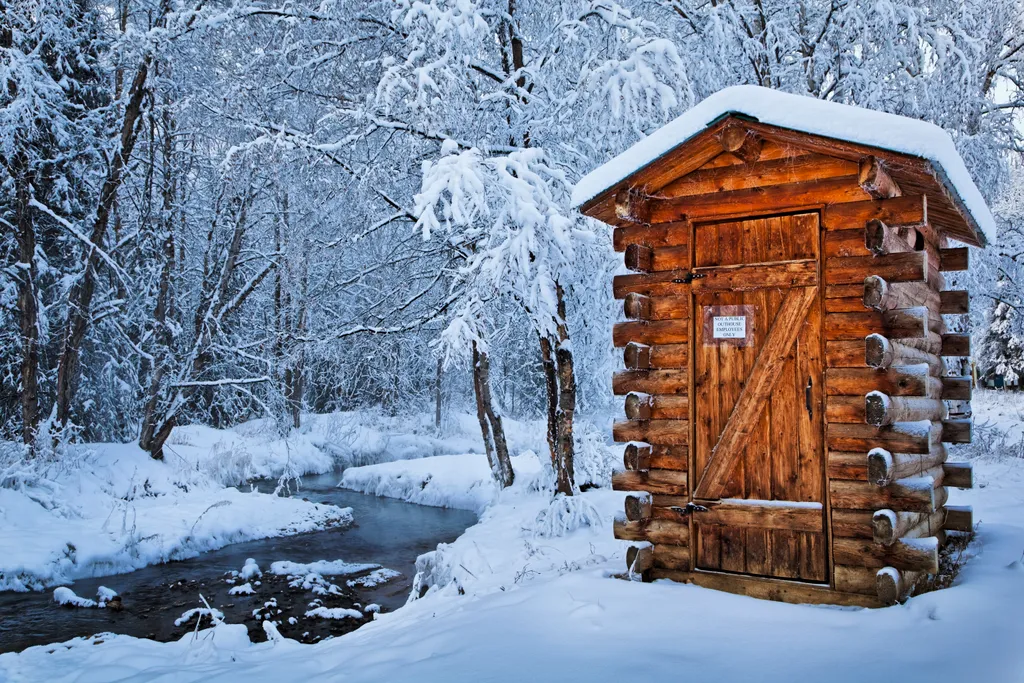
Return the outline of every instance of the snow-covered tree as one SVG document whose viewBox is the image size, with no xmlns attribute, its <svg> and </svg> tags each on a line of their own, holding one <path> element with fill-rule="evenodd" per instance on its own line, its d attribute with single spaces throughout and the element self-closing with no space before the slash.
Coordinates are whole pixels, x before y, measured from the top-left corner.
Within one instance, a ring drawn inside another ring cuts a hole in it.
<svg viewBox="0 0 1024 683">
<path fill-rule="evenodd" d="M 10 377 L 12 387 L 18 387 L 20 414 L 12 420 L 20 424 L 21 438 L 31 444 L 50 398 L 39 393 L 50 382 L 40 358 L 50 341 L 52 309 L 59 306 L 69 255 L 89 248 L 88 237 L 79 229 L 96 193 L 88 180 L 90 167 L 98 162 L 104 126 L 103 106 L 106 98 L 102 88 L 98 54 L 104 47 L 97 16 L 83 4 L 69 0 L 46 1 L 16 0 L 5 4 L 0 46 L 3 56 L 0 74 L 0 206 L 4 225 L 5 283 L 15 289 L 16 326 L 3 326 L 10 342 L 4 348 L 20 352 L 18 377 Z"/>
<path fill-rule="evenodd" d="M 536 336 L 545 380 L 548 439 L 557 493 L 573 494 L 573 419 L 577 402 L 575 358 L 570 331 L 569 290 L 591 285 L 571 268 L 576 251 L 608 245 L 589 237 L 581 242 L 568 203 L 570 183 L 621 144 L 657 127 L 691 100 L 687 76 L 674 44 L 664 38 L 656 24 L 634 16 L 626 7 L 607 2 L 473 2 L 399 3 L 389 19 L 404 32 L 397 54 L 387 59 L 372 111 L 362 114 L 376 124 L 407 132 L 425 154 L 435 149 L 440 158 L 423 164 L 423 184 L 415 205 L 419 228 L 428 236 L 443 228 L 451 245 L 466 252 L 458 279 L 470 281 L 464 289 L 471 304 L 463 307 L 445 339 L 472 345 L 478 360 L 489 302 L 510 296 L 520 305 Z"/>
<path fill-rule="evenodd" d="M 991 379 L 998 375 L 1002 377 L 1007 384 L 1019 385 L 1024 377 L 1024 339 L 1019 334 L 1020 323 L 1020 308 L 1005 301 L 997 301 L 992 307 L 979 355 L 984 359 L 979 375 L 985 379 Z"/>
</svg>

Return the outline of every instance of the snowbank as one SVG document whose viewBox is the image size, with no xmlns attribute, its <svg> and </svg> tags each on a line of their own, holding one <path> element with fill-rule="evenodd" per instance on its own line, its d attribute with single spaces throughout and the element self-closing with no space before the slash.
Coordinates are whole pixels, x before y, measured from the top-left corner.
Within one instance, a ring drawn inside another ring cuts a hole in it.
<svg viewBox="0 0 1024 683">
<path fill-rule="evenodd" d="M 441 437 L 436 434 L 433 413 L 422 413 L 393 417 L 382 416 L 366 411 L 326 414 L 324 415 L 306 415 L 301 433 L 308 435 L 310 442 L 331 455 L 339 466 L 348 467 L 442 455 L 483 452 L 479 425 L 474 414 L 461 413 L 450 416 Z M 546 448 L 543 421 L 522 421 L 503 418 L 507 439 L 513 452 Z"/>
<path fill-rule="evenodd" d="M 495 500 L 498 493 L 485 454 L 460 454 L 386 463 L 346 469 L 339 486 L 373 495 L 400 499 L 417 504 L 469 510 L 480 513 Z M 530 451 L 511 458 L 517 479 L 525 478 L 533 479 L 541 470 L 537 455 Z"/>
<path fill-rule="evenodd" d="M 725 87 L 584 177 L 575 186 L 572 197 L 572 206 L 579 206 L 689 139 L 723 114 L 738 113 L 753 117 L 762 122 L 808 133 L 841 139 L 929 159 L 939 167 L 984 232 L 996 234 L 994 217 L 966 168 L 949 134 L 933 123 L 750 85 Z"/>
</svg>

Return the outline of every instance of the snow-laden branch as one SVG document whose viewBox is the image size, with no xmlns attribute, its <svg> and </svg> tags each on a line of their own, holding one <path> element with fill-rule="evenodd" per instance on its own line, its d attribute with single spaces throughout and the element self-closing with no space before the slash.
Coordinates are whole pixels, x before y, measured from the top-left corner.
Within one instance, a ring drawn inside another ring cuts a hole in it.
<svg viewBox="0 0 1024 683">
<path fill-rule="evenodd" d="M 169 386 L 175 389 L 190 388 L 247 385 L 273 381 L 270 376 L 261 376 L 263 377 L 245 378 L 228 378 L 212 380 L 201 380 L 177 382 Z"/>
<path fill-rule="evenodd" d="M 42 212 L 60 225 L 82 243 L 89 254 L 95 253 L 110 267 L 124 286 L 128 288 L 130 278 L 116 262 L 101 246 L 97 245 L 71 223 L 56 213 L 33 197 L 29 202 L 30 206 Z"/>
</svg>

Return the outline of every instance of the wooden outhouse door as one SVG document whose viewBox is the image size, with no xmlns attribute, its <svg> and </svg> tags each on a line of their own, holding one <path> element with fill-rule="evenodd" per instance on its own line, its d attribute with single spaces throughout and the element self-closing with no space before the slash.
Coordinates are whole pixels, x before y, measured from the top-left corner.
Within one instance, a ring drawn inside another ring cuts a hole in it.
<svg viewBox="0 0 1024 683">
<path fill-rule="evenodd" d="M 824 519 L 823 386 L 821 288 L 819 284 L 819 217 L 817 212 L 694 225 L 694 461 L 693 501 L 700 506 L 693 514 L 697 568 L 818 582 L 828 581 Z"/>
</svg>

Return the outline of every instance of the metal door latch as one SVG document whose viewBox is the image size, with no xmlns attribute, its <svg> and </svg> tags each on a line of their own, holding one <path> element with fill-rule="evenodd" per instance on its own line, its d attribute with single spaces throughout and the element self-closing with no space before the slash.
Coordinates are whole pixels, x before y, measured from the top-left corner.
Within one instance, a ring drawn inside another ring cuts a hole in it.
<svg viewBox="0 0 1024 683">
<path fill-rule="evenodd" d="M 691 271 L 687 271 L 683 276 L 678 278 L 674 278 L 671 282 L 675 284 L 690 284 L 694 279 L 698 279 L 706 277 L 706 274 L 702 273 L 694 273 Z"/>
<path fill-rule="evenodd" d="M 686 516 L 694 512 L 704 512 L 708 511 L 708 507 L 697 504 L 691 501 L 685 507 L 675 506 L 671 506 L 670 509 L 681 516 Z"/>
<path fill-rule="evenodd" d="M 809 419 L 813 419 L 813 410 L 812 395 L 813 385 L 812 378 L 809 377 L 805 390 L 805 404 Z"/>
</svg>

